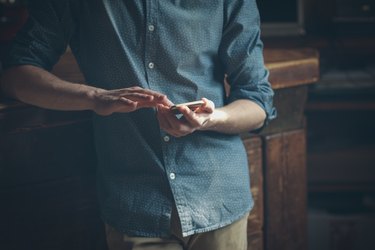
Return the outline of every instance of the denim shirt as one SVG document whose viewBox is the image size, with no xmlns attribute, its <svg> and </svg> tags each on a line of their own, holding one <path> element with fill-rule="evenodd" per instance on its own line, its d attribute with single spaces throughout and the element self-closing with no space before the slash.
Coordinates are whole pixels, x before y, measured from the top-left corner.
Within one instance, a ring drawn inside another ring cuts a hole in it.
<svg viewBox="0 0 375 250">
<path fill-rule="evenodd" d="M 165 94 L 175 103 L 197 100 L 203 97 L 210 99 L 219 107 L 239 99 L 251 99 L 266 111 L 268 121 L 276 116 L 272 103 L 273 92 L 268 81 L 268 72 L 264 66 L 260 36 L 258 11 L 254 0 L 74 0 L 40 0 L 31 2 L 29 20 L 14 41 L 6 67 L 27 64 L 50 70 L 69 45 L 88 84 L 105 89 L 114 89 L 135 86 L 152 89 Z M 148 108 L 129 113 L 118 113 L 108 116 L 93 115 L 93 120 L 98 162 L 97 179 L 99 198 L 103 220 L 118 230 L 131 236 L 163 237 L 169 235 L 172 206 L 176 205 L 184 236 L 216 229 L 229 224 L 246 214 L 253 206 L 250 188 L 247 156 L 240 136 L 209 131 L 198 131 L 180 138 L 175 138 L 159 128 L 154 109 Z M 226 97 L 223 80 L 226 75 L 231 87 L 230 95 Z"/>
</svg>

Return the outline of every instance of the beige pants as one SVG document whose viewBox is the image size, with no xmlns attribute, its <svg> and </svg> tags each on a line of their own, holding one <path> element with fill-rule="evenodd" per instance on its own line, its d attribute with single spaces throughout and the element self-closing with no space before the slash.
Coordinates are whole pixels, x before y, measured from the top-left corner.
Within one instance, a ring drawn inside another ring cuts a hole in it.
<svg viewBox="0 0 375 250">
<path fill-rule="evenodd" d="M 193 235 L 186 237 L 182 237 L 180 225 L 178 218 L 178 216 L 172 214 L 172 236 L 169 238 L 159 238 L 137 237 L 129 237 L 117 231 L 109 225 L 106 225 L 106 229 L 107 241 L 109 250 L 169 250 L 247 250 L 247 215 L 241 219 L 225 227 L 212 231 Z"/>
</svg>

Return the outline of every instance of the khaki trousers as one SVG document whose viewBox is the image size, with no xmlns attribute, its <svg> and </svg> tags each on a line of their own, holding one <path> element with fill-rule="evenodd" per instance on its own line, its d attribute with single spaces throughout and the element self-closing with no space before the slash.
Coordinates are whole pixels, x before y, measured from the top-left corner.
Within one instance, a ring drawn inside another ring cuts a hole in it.
<svg viewBox="0 0 375 250">
<path fill-rule="evenodd" d="M 239 220 L 229 225 L 219 229 L 186 237 L 182 237 L 179 219 L 176 213 L 172 213 L 172 220 L 171 224 L 172 230 L 172 236 L 168 238 L 130 237 L 119 232 L 107 224 L 106 225 L 106 230 L 108 249 L 111 250 L 187 250 L 247 250 L 247 220 L 248 214 Z"/>
</svg>

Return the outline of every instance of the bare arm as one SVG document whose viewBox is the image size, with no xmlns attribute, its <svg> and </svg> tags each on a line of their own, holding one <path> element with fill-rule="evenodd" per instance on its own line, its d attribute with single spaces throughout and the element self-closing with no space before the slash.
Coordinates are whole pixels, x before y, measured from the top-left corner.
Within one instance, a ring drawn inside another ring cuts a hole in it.
<svg viewBox="0 0 375 250">
<path fill-rule="evenodd" d="M 106 90 L 81 84 L 77 84 L 65 81 L 59 78 L 45 70 L 31 65 L 23 65 L 6 70 L 1 79 L 1 88 L 5 94 L 26 103 L 49 109 L 64 110 L 92 110 L 101 115 L 108 115 L 114 112 L 130 112 L 143 107 L 154 107 L 156 104 L 171 105 L 166 96 L 156 92 L 136 87 L 113 90 Z"/>
<path fill-rule="evenodd" d="M 205 103 L 202 107 L 195 111 L 191 111 L 188 107 L 184 106 L 178 108 L 183 115 L 179 120 L 168 108 L 161 105 L 158 106 L 158 117 L 161 128 L 170 134 L 177 137 L 184 136 L 198 130 L 208 130 L 231 134 L 235 134 L 250 131 L 261 127 L 265 121 L 266 115 L 265 111 L 258 105 L 256 103 L 249 100 L 239 99 L 223 107 L 216 109 L 211 101 L 204 98 L 202 99 Z"/>
<path fill-rule="evenodd" d="M 264 110 L 258 105 L 250 100 L 240 99 L 229 104 L 221 108 L 214 110 L 212 114 L 209 118 L 207 122 L 200 130 L 212 130 L 225 133 L 237 133 L 246 132 L 260 128 L 263 124 L 266 118 L 266 114 Z"/>
</svg>

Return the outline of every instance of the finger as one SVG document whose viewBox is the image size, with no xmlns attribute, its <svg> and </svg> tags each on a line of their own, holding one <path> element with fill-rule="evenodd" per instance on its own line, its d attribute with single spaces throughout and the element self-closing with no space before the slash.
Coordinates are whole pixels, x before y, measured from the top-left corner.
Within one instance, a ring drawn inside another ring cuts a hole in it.
<svg viewBox="0 0 375 250">
<path fill-rule="evenodd" d="M 171 127 L 169 131 L 170 132 L 175 135 L 182 136 L 193 132 L 194 131 L 191 125 L 184 119 L 178 119 L 173 113 L 168 110 L 168 111 L 166 114 L 166 118 Z"/>
<path fill-rule="evenodd" d="M 161 104 L 168 107 L 172 106 L 173 104 L 165 95 L 159 96 L 161 95 L 156 96 L 140 93 L 130 93 L 131 97 L 129 97 L 137 101 L 145 103 L 146 106 L 150 107 L 154 107 L 158 104 Z"/>
<path fill-rule="evenodd" d="M 158 104 L 168 105 L 169 108 L 169 102 L 164 100 L 166 98 L 162 99 L 157 99 L 153 96 L 141 93 L 123 93 L 121 96 L 136 102 L 138 102 L 138 106 L 143 108 L 148 107 L 156 107 L 157 103 Z"/>
<path fill-rule="evenodd" d="M 153 101 L 154 97 L 150 96 L 138 95 L 139 94 L 134 95 L 133 94 L 129 95 L 123 95 L 119 98 L 124 98 L 130 100 L 134 102 L 138 102 L 140 107 L 155 107 L 156 105 Z"/>
<path fill-rule="evenodd" d="M 168 106 L 172 106 L 173 104 L 167 97 L 167 96 L 163 94 L 153 90 L 140 88 L 141 87 L 134 87 L 127 89 L 129 92 L 134 93 L 141 93 L 147 95 L 153 96 L 156 102 L 161 103 Z"/>
<path fill-rule="evenodd" d="M 155 91 L 138 87 L 128 87 L 130 88 L 125 88 L 112 90 L 108 91 L 108 93 L 112 93 L 114 95 L 121 96 L 125 96 L 133 94 L 141 94 L 147 96 L 151 96 L 154 98 L 158 99 L 162 99 L 166 97 L 165 95 Z"/>
<path fill-rule="evenodd" d="M 195 127 L 195 128 L 200 126 L 200 123 L 197 116 L 194 111 L 190 110 L 187 106 L 181 106 L 179 109 L 179 110 L 183 116 L 185 120 L 189 123 L 191 127 Z"/>
<path fill-rule="evenodd" d="M 192 133 L 194 130 L 187 121 L 178 119 L 170 110 L 169 107 L 161 106 L 163 105 L 158 105 L 158 118 L 160 122 L 161 126 L 163 126 L 163 128 L 167 133 L 176 137 L 179 137 Z"/>
<path fill-rule="evenodd" d="M 165 111 L 163 111 L 163 107 L 160 105 L 158 105 L 157 108 L 157 118 L 159 122 L 160 127 L 164 130 L 167 131 L 171 128 L 171 126 L 168 122 L 165 116 Z"/>
<path fill-rule="evenodd" d="M 199 111 L 202 111 L 208 113 L 212 113 L 214 111 L 215 107 L 214 103 L 206 98 L 202 98 L 202 100 L 204 103 L 199 109 Z"/>
<path fill-rule="evenodd" d="M 154 99 L 154 96 L 145 94 L 143 93 L 122 93 L 121 92 L 120 97 L 124 97 L 132 100 L 151 101 Z"/>
<path fill-rule="evenodd" d="M 168 110 L 164 110 L 164 115 L 166 116 L 164 116 L 170 126 L 170 129 L 174 130 L 178 130 L 180 125 L 179 123 L 180 123 L 179 119 L 172 113 L 171 113 L 168 108 Z"/>
<path fill-rule="evenodd" d="M 180 128 L 181 125 L 179 119 L 177 119 L 175 115 L 170 112 L 169 108 L 163 107 L 160 110 L 160 117 L 165 120 L 164 121 L 166 130 L 165 131 L 170 134 L 174 136 L 180 136 L 181 133 Z"/>
<path fill-rule="evenodd" d="M 119 100 L 120 108 L 124 108 L 124 105 L 131 110 L 133 110 L 137 109 L 138 103 L 129 99 L 123 97 L 119 98 Z"/>
<path fill-rule="evenodd" d="M 176 130 L 172 127 L 172 125 L 166 117 L 162 114 L 158 114 L 158 117 L 160 128 L 166 132 L 166 133 L 175 137 L 181 137 L 183 135 L 180 131 Z"/>
<path fill-rule="evenodd" d="M 174 103 L 168 99 L 166 95 L 162 95 L 160 96 L 156 96 L 154 99 L 155 102 L 162 104 L 166 106 L 170 107 L 174 105 Z"/>
</svg>

